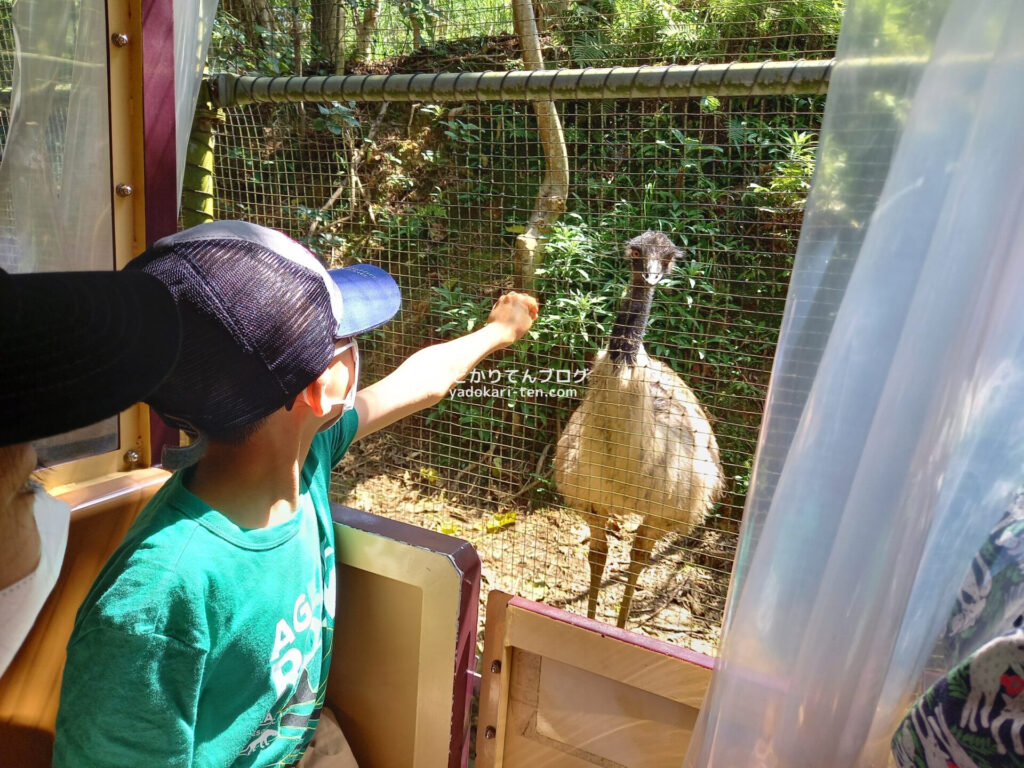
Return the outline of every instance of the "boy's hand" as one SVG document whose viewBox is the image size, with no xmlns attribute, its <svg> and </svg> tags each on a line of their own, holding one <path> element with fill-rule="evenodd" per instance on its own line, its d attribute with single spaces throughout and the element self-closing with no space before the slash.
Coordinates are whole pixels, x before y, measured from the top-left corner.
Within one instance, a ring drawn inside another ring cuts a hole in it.
<svg viewBox="0 0 1024 768">
<path fill-rule="evenodd" d="M 537 300 L 533 296 L 523 293 L 511 292 L 502 296 L 497 302 L 489 315 L 488 322 L 501 329 L 504 345 L 510 345 L 524 336 L 538 316 L 539 308 Z"/>
</svg>

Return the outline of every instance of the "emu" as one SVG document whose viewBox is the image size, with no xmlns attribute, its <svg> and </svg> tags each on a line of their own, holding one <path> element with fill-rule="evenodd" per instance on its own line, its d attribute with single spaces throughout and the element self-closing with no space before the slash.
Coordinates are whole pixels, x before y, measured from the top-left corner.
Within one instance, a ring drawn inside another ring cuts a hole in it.
<svg viewBox="0 0 1024 768">
<path fill-rule="evenodd" d="M 642 516 L 633 542 L 625 589 L 616 624 L 625 627 L 639 574 L 647 564 L 656 539 L 669 531 L 685 535 L 701 522 L 725 488 L 717 443 L 707 416 L 690 387 L 669 367 L 646 353 L 643 343 L 655 287 L 670 269 L 679 252 L 665 233 L 650 230 L 629 241 L 625 250 L 631 269 L 630 287 L 620 305 L 607 348 L 598 353 L 589 377 L 588 391 L 558 440 L 554 465 L 556 486 L 567 504 L 579 513 L 590 528 L 588 618 L 595 618 L 602 577 L 607 557 L 607 519 L 634 514 Z"/>
</svg>

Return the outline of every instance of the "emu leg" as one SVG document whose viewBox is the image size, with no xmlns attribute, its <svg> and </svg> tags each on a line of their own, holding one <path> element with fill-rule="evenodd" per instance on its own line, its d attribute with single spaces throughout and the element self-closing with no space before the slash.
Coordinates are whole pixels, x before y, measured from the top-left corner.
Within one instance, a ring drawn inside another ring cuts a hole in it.
<svg viewBox="0 0 1024 768">
<path fill-rule="evenodd" d="M 607 534 L 603 521 L 595 521 L 590 524 L 591 531 L 589 552 L 588 556 L 591 574 L 587 613 L 588 618 L 595 619 L 598 602 L 598 598 L 607 557 L 608 548 L 607 541 Z"/>
<path fill-rule="evenodd" d="M 647 564 L 655 541 L 655 530 L 645 524 L 641 524 L 636 531 L 633 546 L 631 551 L 626 584 L 616 625 L 624 629 L 628 618 L 639 574 Z"/>
</svg>

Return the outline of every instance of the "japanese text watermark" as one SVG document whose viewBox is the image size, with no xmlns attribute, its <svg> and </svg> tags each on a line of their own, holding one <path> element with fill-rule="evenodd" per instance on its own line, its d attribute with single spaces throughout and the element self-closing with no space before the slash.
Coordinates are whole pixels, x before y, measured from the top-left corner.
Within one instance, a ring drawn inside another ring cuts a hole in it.
<svg viewBox="0 0 1024 768">
<path fill-rule="evenodd" d="M 451 392 L 451 397 L 468 398 L 500 398 L 505 399 L 520 398 L 576 398 L 581 394 L 579 385 L 583 385 L 589 372 L 585 369 L 558 369 L 548 368 L 536 370 L 511 368 L 511 369 L 473 370 L 464 378 L 457 381 L 455 387 Z"/>
</svg>

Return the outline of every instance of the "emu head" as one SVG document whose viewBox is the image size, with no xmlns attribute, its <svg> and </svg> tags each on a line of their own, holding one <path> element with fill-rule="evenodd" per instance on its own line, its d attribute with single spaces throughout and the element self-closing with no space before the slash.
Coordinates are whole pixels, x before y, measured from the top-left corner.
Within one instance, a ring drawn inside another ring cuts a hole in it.
<svg viewBox="0 0 1024 768">
<path fill-rule="evenodd" d="M 641 276 L 646 283 L 651 286 L 657 285 L 670 270 L 680 251 L 665 234 L 659 231 L 650 230 L 628 241 L 626 248 L 626 255 L 635 276 Z"/>
</svg>

